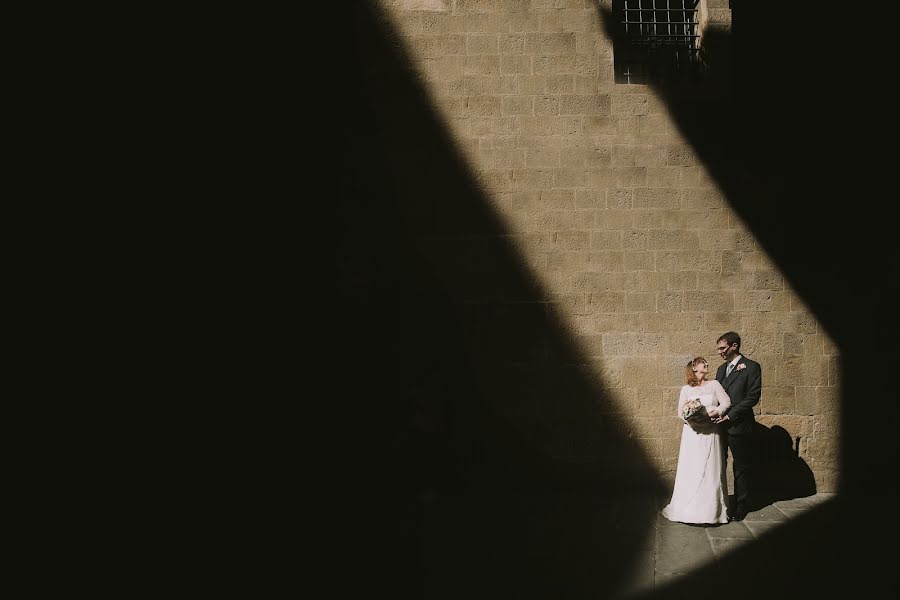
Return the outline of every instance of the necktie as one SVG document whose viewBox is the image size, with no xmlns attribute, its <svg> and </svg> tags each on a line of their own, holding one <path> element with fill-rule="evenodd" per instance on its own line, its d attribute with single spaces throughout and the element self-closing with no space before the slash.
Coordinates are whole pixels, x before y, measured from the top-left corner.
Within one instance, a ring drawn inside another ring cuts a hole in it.
<svg viewBox="0 0 900 600">
<path fill-rule="evenodd" d="M 727 366 L 726 371 L 726 377 L 730 376 L 731 373 L 734 367 L 734 365 L 735 364 L 731 363 Z"/>
</svg>

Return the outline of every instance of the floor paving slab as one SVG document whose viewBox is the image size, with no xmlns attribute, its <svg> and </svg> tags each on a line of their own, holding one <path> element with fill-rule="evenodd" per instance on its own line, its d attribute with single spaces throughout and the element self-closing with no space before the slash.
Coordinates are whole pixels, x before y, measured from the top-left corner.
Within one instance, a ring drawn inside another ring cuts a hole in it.
<svg viewBox="0 0 900 600">
<path fill-rule="evenodd" d="M 743 521 L 712 525 L 698 525 L 673 522 L 663 517 L 660 512 L 668 503 L 668 498 L 659 498 L 649 504 L 656 509 L 656 520 L 647 535 L 648 542 L 641 551 L 616 598 L 636 597 L 656 589 L 662 588 L 697 569 L 719 560 L 746 545 L 754 543 L 757 538 L 814 508 L 822 503 L 835 498 L 836 494 L 818 494 L 809 497 L 777 501 L 756 511 L 750 512 Z"/>
<path fill-rule="evenodd" d="M 744 520 L 753 522 L 762 521 L 786 521 L 787 519 L 786 515 L 774 505 L 770 505 L 756 511 L 749 512 L 746 516 Z"/>
<path fill-rule="evenodd" d="M 710 540 L 714 554 L 718 558 L 742 546 L 747 542 L 743 539 L 737 538 L 714 538 Z"/>
<path fill-rule="evenodd" d="M 707 528 L 706 532 L 710 540 L 719 539 L 743 539 L 748 540 L 753 538 L 752 534 L 743 522 L 736 521 L 720 526 Z"/>
</svg>

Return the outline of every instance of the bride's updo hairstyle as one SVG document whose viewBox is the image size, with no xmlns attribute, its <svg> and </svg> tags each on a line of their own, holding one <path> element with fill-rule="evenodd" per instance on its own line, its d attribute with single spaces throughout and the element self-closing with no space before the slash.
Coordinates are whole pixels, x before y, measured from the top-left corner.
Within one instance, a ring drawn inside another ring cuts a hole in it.
<svg viewBox="0 0 900 600">
<path fill-rule="evenodd" d="M 696 357 L 688 362 L 685 368 L 685 381 L 688 386 L 695 387 L 700 385 L 700 381 L 697 377 L 693 370 L 694 367 L 701 363 L 708 364 L 708 361 L 702 357 Z"/>
</svg>

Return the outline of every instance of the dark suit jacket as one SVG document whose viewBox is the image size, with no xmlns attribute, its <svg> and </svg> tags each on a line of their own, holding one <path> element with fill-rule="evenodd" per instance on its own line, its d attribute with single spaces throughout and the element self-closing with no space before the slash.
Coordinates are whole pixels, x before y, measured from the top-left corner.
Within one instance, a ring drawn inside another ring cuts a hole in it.
<svg viewBox="0 0 900 600">
<path fill-rule="evenodd" d="M 717 370 L 716 379 L 723 386 L 731 401 L 731 406 L 725 413 L 729 418 L 729 426 L 727 430 L 729 434 L 749 433 L 754 429 L 755 422 L 753 407 L 759 402 L 761 394 L 761 369 L 759 364 L 742 355 L 731 375 L 726 378 L 725 374 L 728 363 L 723 363 Z M 744 369 L 738 370 L 741 364 L 747 365 Z"/>
</svg>

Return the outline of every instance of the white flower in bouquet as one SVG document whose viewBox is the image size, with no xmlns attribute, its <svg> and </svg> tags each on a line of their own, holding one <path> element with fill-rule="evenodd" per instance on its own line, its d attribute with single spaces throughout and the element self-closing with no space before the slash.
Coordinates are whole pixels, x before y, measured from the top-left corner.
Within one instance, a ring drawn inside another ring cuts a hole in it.
<svg viewBox="0 0 900 600">
<path fill-rule="evenodd" d="M 681 412 L 683 419 L 687 421 L 696 420 L 700 420 L 707 416 L 706 413 L 705 408 L 698 398 L 689 398 L 684 404 Z"/>
</svg>

